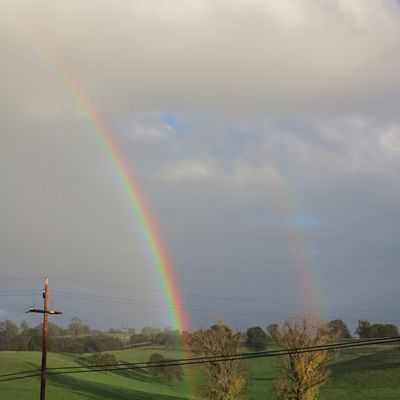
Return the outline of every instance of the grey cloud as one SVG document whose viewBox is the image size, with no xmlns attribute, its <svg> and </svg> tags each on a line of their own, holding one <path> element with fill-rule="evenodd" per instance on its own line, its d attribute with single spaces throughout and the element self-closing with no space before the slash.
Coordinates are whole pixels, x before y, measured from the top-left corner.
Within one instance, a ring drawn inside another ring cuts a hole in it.
<svg viewBox="0 0 400 400">
<path fill-rule="evenodd" d="M 46 64 L 38 43 L 31 31 L 36 32 L 69 68 L 87 91 L 95 96 L 100 106 L 112 114 L 123 103 L 136 110 L 175 108 L 256 111 L 330 110 L 352 108 L 357 112 L 383 104 L 387 108 L 397 99 L 398 87 L 399 8 L 394 1 L 353 2 L 349 1 L 321 2 L 244 2 L 240 1 L 215 3 L 207 0 L 195 2 L 172 1 L 167 4 L 158 0 L 132 3 L 88 2 L 43 2 L 41 7 L 24 1 L 8 3 L 15 17 L 8 25 L 6 46 L 27 51 L 36 64 Z M 42 67 L 47 71 L 25 71 L 29 80 L 44 80 L 43 73 L 52 74 L 48 65 Z M 14 66 L 18 59 L 12 53 L 7 62 Z"/>
<path fill-rule="evenodd" d="M 199 297 L 184 296 L 186 303 L 207 306 L 209 310 L 190 312 L 194 325 L 210 324 L 220 308 L 235 308 L 243 313 L 227 313 L 227 319 L 242 326 L 274 322 L 279 315 L 294 313 L 305 299 L 294 273 L 298 263 L 293 255 L 302 250 L 309 259 L 327 306 L 325 314 L 354 320 L 361 316 L 395 322 L 397 308 L 399 204 L 399 149 L 398 88 L 399 7 L 395 1 L 271 1 L 232 2 L 150 0 L 134 2 L 88 1 L 50 2 L 6 1 L 0 24 L 1 67 L 0 200 L 0 264 L 3 275 L 44 275 L 129 284 L 154 291 L 91 288 L 91 293 L 138 297 L 147 301 L 164 301 L 137 223 L 87 120 L 30 31 L 37 31 L 71 71 L 77 84 L 87 93 L 113 132 L 140 184 L 161 231 L 183 292 L 204 293 Z M 134 321 L 137 326 L 168 324 L 165 309 L 134 304 L 118 307 L 108 302 L 100 316 L 97 304 L 57 296 L 69 317 L 75 313 L 102 327 Z M 185 119 L 185 132 L 170 131 L 161 118 L 166 111 Z M 16 313 L 31 303 L 30 297 L 2 304 L 3 311 Z M 263 300 L 268 306 L 236 301 L 207 299 L 207 294 Z M 297 221 L 303 214 L 319 220 L 318 225 L 301 230 Z M 54 290 L 87 291 L 55 280 Z M 343 311 L 350 305 L 384 313 L 362 313 Z M 293 241 L 294 232 L 306 241 Z"/>
</svg>

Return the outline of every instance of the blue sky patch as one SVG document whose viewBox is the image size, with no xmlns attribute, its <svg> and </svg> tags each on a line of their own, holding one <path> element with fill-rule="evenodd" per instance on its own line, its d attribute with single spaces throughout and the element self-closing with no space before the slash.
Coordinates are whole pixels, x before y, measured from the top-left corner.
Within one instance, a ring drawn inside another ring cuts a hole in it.
<svg viewBox="0 0 400 400">
<path fill-rule="evenodd" d="M 175 114 L 171 113 L 165 113 L 160 116 L 160 122 L 164 124 L 166 126 L 173 131 L 177 133 L 182 133 L 186 131 L 187 129 L 187 123 L 181 119 L 176 116 Z"/>
</svg>

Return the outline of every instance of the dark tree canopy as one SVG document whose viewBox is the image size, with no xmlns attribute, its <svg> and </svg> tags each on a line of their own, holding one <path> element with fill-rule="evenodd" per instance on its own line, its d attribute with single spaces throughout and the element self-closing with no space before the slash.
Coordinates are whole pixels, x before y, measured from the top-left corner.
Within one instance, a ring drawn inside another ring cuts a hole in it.
<svg viewBox="0 0 400 400">
<path fill-rule="evenodd" d="M 361 338 L 376 338 L 387 337 L 398 336 L 399 332 L 397 326 L 392 324 L 372 324 L 366 320 L 358 320 L 358 326 L 355 332 Z"/>
<path fill-rule="evenodd" d="M 349 330 L 346 324 L 340 319 L 336 319 L 331 321 L 327 323 L 328 334 L 333 338 L 338 339 L 347 339 L 351 338 L 351 335 Z"/>
<path fill-rule="evenodd" d="M 267 326 L 267 332 L 270 337 L 275 340 L 277 335 L 278 327 L 279 325 L 276 323 L 274 323 Z"/>
<path fill-rule="evenodd" d="M 246 347 L 251 350 L 260 351 L 265 350 L 266 346 L 267 335 L 266 334 L 261 327 L 252 327 L 247 330 L 246 339 Z"/>
<path fill-rule="evenodd" d="M 370 328 L 370 333 L 372 338 L 377 338 L 388 337 L 399 336 L 399 332 L 397 326 L 396 326 L 392 324 L 372 324 Z"/>
<path fill-rule="evenodd" d="M 159 353 L 153 353 L 150 357 L 148 365 L 149 373 L 164 380 L 167 382 L 170 382 L 175 379 L 182 381 L 183 377 L 183 368 L 179 365 L 164 365 L 155 367 L 154 365 L 157 365 L 157 363 L 163 363 L 169 360 Z"/>
<path fill-rule="evenodd" d="M 358 336 L 359 334 L 360 339 L 367 338 L 371 338 L 371 325 L 369 321 L 365 320 L 358 320 L 358 325 L 355 332 Z"/>
</svg>

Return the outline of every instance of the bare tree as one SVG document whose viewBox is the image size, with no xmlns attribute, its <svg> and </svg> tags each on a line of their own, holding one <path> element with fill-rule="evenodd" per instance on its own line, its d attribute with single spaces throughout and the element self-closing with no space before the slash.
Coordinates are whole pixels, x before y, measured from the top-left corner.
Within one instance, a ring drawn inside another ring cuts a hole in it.
<svg viewBox="0 0 400 400">
<path fill-rule="evenodd" d="M 231 361 L 206 363 L 206 370 L 207 376 L 206 383 L 206 390 L 209 397 L 215 400 L 236 400 L 245 387 L 245 371 L 241 362 L 229 360 Z M 239 333 L 233 332 L 231 328 L 221 321 L 219 321 L 209 329 L 197 331 L 192 334 L 189 341 L 194 351 L 200 352 L 204 356 L 219 356 L 233 354 L 237 353 L 240 345 L 243 340 L 243 336 Z"/>
<path fill-rule="evenodd" d="M 280 400 L 316 400 L 321 387 L 327 380 L 330 372 L 326 365 L 328 361 L 328 355 L 326 351 L 317 351 L 305 353 L 296 353 L 280 357 L 278 363 L 280 372 L 275 386 Z M 298 348 L 320 345 L 327 342 L 327 334 L 326 325 L 321 323 L 319 320 L 308 317 L 295 317 L 297 318 L 286 319 L 279 324 L 275 335 L 277 343 L 285 349 Z"/>
</svg>

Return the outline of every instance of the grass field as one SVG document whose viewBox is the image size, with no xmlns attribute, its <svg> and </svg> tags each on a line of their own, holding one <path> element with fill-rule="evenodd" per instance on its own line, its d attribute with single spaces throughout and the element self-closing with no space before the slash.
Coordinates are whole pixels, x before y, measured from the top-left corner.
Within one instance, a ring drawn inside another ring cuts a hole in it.
<svg viewBox="0 0 400 400">
<path fill-rule="evenodd" d="M 400 346 L 383 345 L 370 348 L 351 350 L 341 353 L 331 365 L 332 374 L 328 384 L 324 388 L 320 396 L 320 400 L 400 400 Z M 176 400 L 189 398 L 186 383 L 178 382 L 168 384 L 155 379 L 144 370 L 134 371 L 102 372 L 54 376 L 48 378 L 47 396 L 48 400 L 130 400 L 134 399 L 143 400 L 159 399 L 164 400 Z M 270 358 L 246 361 L 249 371 L 249 377 L 245 395 L 245 399 L 274 399 L 273 386 L 275 371 L 275 359 Z M 27 379 L 0 383 L 0 400 L 36 400 L 39 396 L 39 378 L 29 378 Z M 40 364 L 40 353 L 32 352 L 22 352 L 18 353 L 4 352 L 0 354 L 0 374 L 36 369 Z M 121 362 L 147 361 L 153 352 L 161 352 L 168 358 L 178 358 L 183 355 L 178 351 L 168 351 L 157 349 L 137 349 L 131 350 L 112 352 Z M 50 353 L 48 359 L 48 367 L 81 365 L 83 355 Z M 191 386 L 198 399 L 203 375 L 200 367 L 192 367 L 188 372 L 191 377 Z"/>
</svg>

